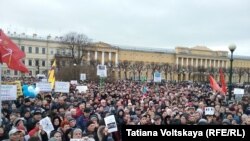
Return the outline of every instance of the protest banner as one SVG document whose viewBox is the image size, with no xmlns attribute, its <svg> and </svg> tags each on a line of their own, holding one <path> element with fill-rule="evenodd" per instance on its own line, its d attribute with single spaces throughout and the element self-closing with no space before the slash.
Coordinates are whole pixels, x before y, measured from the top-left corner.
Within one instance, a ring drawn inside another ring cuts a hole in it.
<svg viewBox="0 0 250 141">
<path fill-rule="evenodd" d="M 1 85 L 1 96 L 0 94 L 1 98 L 2 101 L 15 100 L 17 99 L 17 86 L 15 85 Z"/>
<path fill-rule="evenodd" d="M 40 83 L 36 83 L 36 87 L 40 89 L 41 92 L 51 92 L 52 91 L 51 86 L 51 84 L 47 82 L 38 82 Z"/>
<path fill-rule="evenodd" d="M 60 82 L 56 81 L 55 84 L 55 92 L 69 93 L 69 90 L 70 86 L 69 82 Z"/>
</svg>

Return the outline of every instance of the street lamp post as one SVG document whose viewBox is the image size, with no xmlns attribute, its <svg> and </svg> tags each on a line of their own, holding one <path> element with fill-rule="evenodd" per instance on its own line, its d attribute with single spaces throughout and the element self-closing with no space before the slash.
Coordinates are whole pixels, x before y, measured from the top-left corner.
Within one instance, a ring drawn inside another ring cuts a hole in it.
<svg viewBox="0 0 250 141">
<path fill-rule="evenodd" d="M 230 65 L 230 69 L 229 84 L 228 86 L 229 94 L 228 100 L 231 100 L 232 96 L 232 76 L 233 70 L 232 72 L 233 62 L 233 53 L 236 48 L 236 45 L 232 44 L 229 46 L 230 53 L 231 51 Z"/>
<path fill-rule="evenodd" d="M 76 63 L 72 64 L 74 65 L 74 75 L 75 81 L 77 79 L 76 70 Z"/>
</svg>

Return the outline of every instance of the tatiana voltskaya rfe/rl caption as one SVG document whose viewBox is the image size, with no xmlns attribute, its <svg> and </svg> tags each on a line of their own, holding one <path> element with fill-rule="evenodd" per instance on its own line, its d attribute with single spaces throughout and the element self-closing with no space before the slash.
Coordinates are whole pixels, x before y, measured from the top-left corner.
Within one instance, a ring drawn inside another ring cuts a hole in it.
<svg viewBox="0 0 250 141">
<path fill-rule="evenodd" d="M 127 136 L 142 136 L 140 137 L 147 136 L 171 136 L 173 137 L 178 136 L 182 137 L 186 136 L 187 137 L 191 137 L 195 138 L 199 136 L 201 137 L 206 136 L 207 138 L 211 137 L 215 137 L 222 136 L 220 137 L 227 136 L 236 137 L 240 137 L 244 138 L 245 134 L 245 130 L 243 129 L 207 129 L 203 131 L 192 131 L 184 129 L 160 129 L 156 131 L 145 131 L 141 129 L 134 130 L 130 129 L 126 129 Z"/>
</svg>

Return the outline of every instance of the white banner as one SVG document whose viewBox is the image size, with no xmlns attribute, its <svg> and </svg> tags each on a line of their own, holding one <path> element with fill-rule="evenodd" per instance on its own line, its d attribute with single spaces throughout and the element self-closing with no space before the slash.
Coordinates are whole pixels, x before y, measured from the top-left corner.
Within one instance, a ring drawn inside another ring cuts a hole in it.
<svg viewBox="0 0 250 141">
<path fill-rule="evenodd" d="M 80 76 L 80 80 L 82 80 L 82 81 L 86 80 L 86 74 L 85 73 L 81 73 Z"/>
<path fill-rule="evenodd" d="M 49 135 L 50 135 L 50 132 L 54 130 L 54 128 L 52 124 L 50 119 L 48 118 L 50 117 L 46 117 L 42 119 L 39 121 L 39 122 L 45 132 Z"/>
<path fill-rule="evenodd" d="M 60 82 L 56 81 L 55 84 L 55 92 L 69 93 L 69 90 L 70 86 L 69 82 Z"/>
<path fill-rule="evenodd" d="M 79 84 L 78 83 L 77 80 L 72 80 L 71 79 L 70 84 L 75 85 Z"/>
<path fill-rule="evenodd" d="M 86 90 L 88 90 L 88 87 L 86 86 L 76 86 L 76 89 L 81 93 L 82 92 L 86 93 Z"/>
<path fill-rule="evenodd" d="M 234 88 L 234 94 L 237 95 L 237 94 L 244 95 L 244 89 L 236 88 Z"/>
<path fill-rule="evenodd" d="M 214 115 L 215 111 L 214 107 L 205 107 L 205 115 Z"/>
<path fill-rule="evenodd" d="M 107 77 L 107 70 L 106 65 L 98 65 L 97 68 L 97 75 L 101 77 Z"/>
<path fill-rule="evenodd" d="M 154 75 L 154 82 L 161 82 L 161 73 L 157 72 L 155 72 Z"/>
<path fill-rule="evenodd" d="M 51 90 L 51 84 L 46 82 L 38 82 L 40 83 L 36 83 L 36 87 L 38 87 L 39 88 L 41 92 L 51 92 L 52 88 Z"/>
<path fill-rule="evenodd" d="M 108 129 L 108 131 L 109 133 L 114 132 L 118 131 L 117 130 L 117 126 L 116 121 L 114 115 L 110 115 L 110 116 L 104 118 L 105 124 Z"/>
<path fill-rule="evenodd" d="M 5 101 L 10 100 L 16 100 L 17 98 L 17 86 L 15 85 L 1 85 L 1 93 L 0 97 L 1 95 L 1 100 L 3 101 L 7 100 Z"/>
</svg>

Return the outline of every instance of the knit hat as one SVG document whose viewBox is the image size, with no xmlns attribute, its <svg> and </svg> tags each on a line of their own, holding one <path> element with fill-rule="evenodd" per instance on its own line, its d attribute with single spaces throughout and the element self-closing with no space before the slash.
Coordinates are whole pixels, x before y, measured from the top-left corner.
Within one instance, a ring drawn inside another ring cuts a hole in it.
<svg viewBox="0 0 250 141">
<path fill-rule="evenodd" d="M 98 116 L 96 114 L 92 114 L 90 117 L 90 120 L 97 120 L 98 122 Z"/>
<path fill-rule="evenodd" d="M 225 118 L 222 122 L 222 124 L 231 125 L 231 124 L 230 120 L 226 119 Z"/>
<path fill-rule="evenodd" d="M 207 125 L 207 120 L 205 119 L 200 119 L 198 123 L 198 125 Z"/>
<path fill-rule="evenodd" d="M 24 121 L 24 119 L 22 118 L 16 118 L 13 123 L 14 126 L 16 127 L 20 121 Z"/>
</svg>

